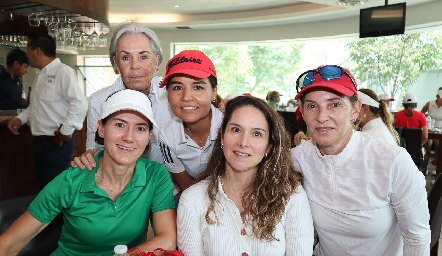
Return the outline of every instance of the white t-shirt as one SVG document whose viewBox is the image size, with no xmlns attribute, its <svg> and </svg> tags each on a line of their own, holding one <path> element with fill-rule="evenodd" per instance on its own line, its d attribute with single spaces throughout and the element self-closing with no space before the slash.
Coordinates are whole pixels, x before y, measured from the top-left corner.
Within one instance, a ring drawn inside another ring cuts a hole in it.
<svg viewBox="0 0 442 256">
<path fill-rule="evenodd" d="M 435 99 L 434 101 L 430 101 L 429 109 L 428 110 L 428 114 L 432 119 L 433 127 L 438 128 L 442 128 L 442 107 L 438 107 L 436 104 L 436 103 Z"/>
<path fill-rule="evenodd" d="M 241 218 L 240 213 L 233 201 L 229 199 L 222 189 L 221 183 L 218 183 L 219 189 L 215 199 L 220 203 L 214 208 L 219 219 L 219 224 L 209 225 L 206 221 L 205 217 L 210 201 L 207 192 L 208 181 L 204 180 L 196 184 L 185 190 L 181 196 L 178 208 L 177 223 L 177 229 L 178 247 L 186 255 L 198 256 L 213 255 L 241 255 L 246 252 L 249 255 L 262 255 L 281 256 L 285 255 L 302 256 L 312 256 L 314 235 L 312 219 L 307 196 L 302 186 L 298 187 L 297 192 L 292 195 L 286 205 L 281 220 L 277 225 L 274 234 L 279 241 L 274 241 L 270 242 L 259 240 L 252 235 L 252 229 L 244 224 Z M 246 228 L 246 235 L 241 235 L 241 229 Z"/>
<path fill-rule="evenodd" d="M 383 141 L 392 145 L 396 145 L 397 147 L 397 144 L 393 136 L 385 124 L 379 116 L 378 118 L 371 120 L 368 122 L 363 126 L 361 131 L 369 134 L 374 137 L 381 139 Z"/>
<path fill-rule="evenodd" d="M 186 171 L 193 178 L 194 178 L 205 169 L 211 155 L 215 141 L 218 135 L 219 128 L 223 118 L 223 113 L 218 109 L 211 105 L 212 117 L 211 122 L 210 133 L 203 148 L 200 148 L 197 143 L 192 140 L 184 131 L 184 127 L 181 118 L 176 117 L 164 124 L 161 128 L 161 133 L 159 138 L 163 155 L 165 167 L 166 166 L 170 173 L 179 173 Z"/>
<path fill-rule="evenodd" d="M 365 133 L 354 131 L 348 144 L 340 154 L 323 156 L 312 140 L 292 149 L 292 160 L 296 169 L 304 174 L 304 187 L 308 196 L 315 226 L 319 237 L 319 246 L 315 248 L 316 255 L 334 255 L 338 256 L 355 255 L 397 256 L 410 255 L 429 256 L 431 238 L 425 178 L 417 168 L 404 148 L 387 144 Z"/>
</svg>

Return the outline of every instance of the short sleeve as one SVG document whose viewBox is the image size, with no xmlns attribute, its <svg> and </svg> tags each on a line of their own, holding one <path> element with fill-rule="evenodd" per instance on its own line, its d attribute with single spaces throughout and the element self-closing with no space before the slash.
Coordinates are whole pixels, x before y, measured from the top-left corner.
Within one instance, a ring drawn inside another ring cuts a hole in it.
<svg viewBox="0 0 442 256">
<path fill-rule="evenodd" d="M 31 203 L 28 209 L 32 216 L 42 223 L 48 223 L 52 221 L 57 215 L 63 211 L 63 209 L 68 208 L 77 191 L 73 188 L 73 179 L 82 179 L 83 175 L 79 172 L 75 172 L 80 175 L 72 175 L 73 173 L 71 167 L 60 174 L 44 187 L 44 188 Z"/>
<path fill-rule="evenodd" d="M 173 195 L 173 184 L 170 176 L 166 169 L 163 165 L 157 164 L 155 161 L 157 168 L 157 176 L 156 181 L 155 190 L 153 194 L 152 207 L 152 212 L 157 212 L 169 209 L 175 209 L 175 203 Z"/>
</svg>

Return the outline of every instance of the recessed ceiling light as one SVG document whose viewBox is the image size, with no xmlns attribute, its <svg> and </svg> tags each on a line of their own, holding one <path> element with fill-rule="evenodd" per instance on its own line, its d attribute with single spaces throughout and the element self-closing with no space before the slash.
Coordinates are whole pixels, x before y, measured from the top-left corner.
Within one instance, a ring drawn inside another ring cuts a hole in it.
<svg viewBox="0 0 442 256">
<path fill-rule="evenodd" d="M 181 6 L 177 5 L 174 5 L 175 8 L 179 8 Z"/>
<path fill-rule="evenodd" d="M 338 3 L 339 5 L 344 6 L 359 6 L 364 4 L 367 0 L 339 0 Z"/>
</svg>

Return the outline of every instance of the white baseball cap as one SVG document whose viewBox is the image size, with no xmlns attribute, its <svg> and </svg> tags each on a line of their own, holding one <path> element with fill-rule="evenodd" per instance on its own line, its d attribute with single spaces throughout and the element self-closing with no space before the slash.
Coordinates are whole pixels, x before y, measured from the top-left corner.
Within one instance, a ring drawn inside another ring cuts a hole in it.
<svg viewBox="0 0 442 256">
<path fill-rule="evenodd" d="M 124 89 L 117 92 L 108 97 L 103 106 L 103 111 L 101 119 L 103 119 L 116 112 L 122 110 L 133 110 L 138 112 L 148 118 L 151 123 L 156 127 L 157 127 L 156 123 L 153 117 L 153 113 L 150 100 L 144 93 L 130 89 Z"/>
<path fill-rule="evenodd" d="M 442 89 L 440 90 L 438 90 L 437 95 L 442 98 Z"/>
<path fill-rule="evenodd" d="M 417 99 L 415 95 L 411 93 L 406 93 L 404 97 L 403 98 L 403 103 L 417 103 Z"/>
<path fill-rule="evenodd" d="M 386 94 L 380 94 L 379 96 L 379 100 L 381 100 L 394 101 L 394 97 L 393 99 L 389 94 L 385 93 Z"/>
</svg>

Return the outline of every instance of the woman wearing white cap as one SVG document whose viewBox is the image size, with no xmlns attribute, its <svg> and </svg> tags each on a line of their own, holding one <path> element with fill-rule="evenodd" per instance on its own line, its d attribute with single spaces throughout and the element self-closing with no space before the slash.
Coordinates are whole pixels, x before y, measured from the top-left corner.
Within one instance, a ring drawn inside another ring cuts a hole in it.
<svg viewBox="0 0 442 256">
<path fill-rule="evenodd" d="M 164 166 L 140 157 L 148 146 L 155 124 L 149 99 L 144 93 L 128 89 L 112 94 L 104 104 L 101 119 L 98 123 L 96 138 L 98 142 L 104 142 L 105 149 L 96 155 L 97 166 L 91 172 L 83 171 L 79 168 L 69 168 L 59 175 L 40 192 L 24 214 L 16 221 L 0 237 L 0 255 L 15 255 L 36 235 L 42 230 L 59 214 L 63 214 L 64 223 L 58 249 L 50 255 L 111 255 L 115 245 L 124 244 L 130 247 L 138 246 L 139 251 L 152 251 L 159 247 L 169 250 L 176 250 L 176 214 L 172 191 L 172 184 L 170 176 Z M 155 237 L 147 242 L 141 242 L 147 231 L 149 214 L 153 214 L 155 228 Z"/>
<path fill-rule="evenodd" d="M 355 131 L 352 126 L 361 109 L 361 103 L 358 99 L 357 85 L 355 80 L 348 70 L 335 65 L 326 65 L 303 73 L 296 82 L 298 91 L 296 98 L 302 101 L 301 110 L 312 139 L 292 149 L 292 159 L 295 169 L 303 173 L 305 190 L 309 199 L 314 223 L 319 239 L 314 256 L 342 256 L 346 255 L 385 256 L 427 256 L 430 252 L 430 235 L 428 203 L 424 177 L 414 164 L 410 156 L 404 148 L 384 143 L 363 132 Z"/>
<path fill-rule="evenodd" d="M 174 181 L 181 192 L 188 188 L 192 184 L 195 177 L 204 170 L 212 152 L 214 143 L 218 135 L 218 130 L 221 124 L 223 116 L 222 112 L 210 103 L 217 98 L 217 79 L 215 67 L 212 62 L 203 52 L 196 50 L 186 50 L 181 52 L 169 60 L 166 67 L 166 74 L 160 86 L 161 87 L 166 87 L 170 107 L 176 117 L 165 123 L 161 128 L 161 132 L 159 139 L 165 165 L 171 174 Z"/>
<path fill-rule="evenodd" d="M 403 104 L 404 109 L 395 113 L 394 117 L 395 123 L 393 124 L 397 127 L 418 128 L 423 128 L 422 139 L 422 145 L 426 145 L 425 144 L 428 138 L 428 129 L 425 115 L 421 112 L 414 110 L 417 106 L 417 99 L 415 95 L 411 93 L 406 93 L 403 99 Z"/>
<path fill-rule="evenodd" d="M 393 126 L 393 118 L 389 112 L 387 103 L 384 101 L 379 101 L 375 92 L 369 89 L 360 89 L 358 92 L 358 97 L 362 104 L 362 107 L 358 117 L 355 123 L 356 127 L 361 129 L 362 132 L 365 132 L 386 142 L 392 145 L 400 145 L 400 139 L 398 134 Z"/>
</svg>

